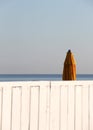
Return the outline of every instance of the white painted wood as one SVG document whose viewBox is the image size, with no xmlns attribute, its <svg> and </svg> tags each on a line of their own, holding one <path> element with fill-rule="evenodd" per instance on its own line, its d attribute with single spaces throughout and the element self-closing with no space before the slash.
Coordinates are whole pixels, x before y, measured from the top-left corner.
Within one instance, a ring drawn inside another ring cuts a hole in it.
<svg viewBox="0 0 93 130">
<path fill-rule="evenodd" d="M 0 130 L 2 130 L 2 114 L 3 102 L 3 88 L 0 88 Z"/>
<path fill-rule="evenodd" d="M 9 89 L 7 87 L 3 89 L 3 103 L 1 107 L 4 109 L 2 110 L 2 130 L 10 130 L 10 128 L 11 126 L 10 125 L 11 124 L 11 89 Z M 2 94 L 1 94 L 2 95 Z M 2 100 L 2 99 L 1 100 Z M 1 101 L 2 102 L 2 101 Z"/>
<path fill-rule="evenodd" d="M 29 121 L 29 117 L 30 115 L 29 116 L 30 112 L 29 114 L 30 108 L 30 95 L 31 97 L 30 92 L 30 88 L 32 87 L 27 87 L 29 86 L 25 87 L 23 85 L 22 90 L 22 109 L 21 122 L 21 129 L 24 130 L 29 130 L 29 124 L 30 126 Z"/>
<path fill-rule="evenodd" d="M 47 87 L 40 86 L 40 103 L 39 108 L 40 106 L 39 113 L 39 130 L 46 130 L 47 126 L 46 127 L 47 123 L 46 125 L 47 121 L 46 123 L 47 119 L 47 113 L 48 115 L 47 106 L 47 99 L 48 101 L 47 97 L 48 99 L 47 94 Z M 49 107 L 49 106 L 48 105 L 48 107 Z"/>
<path fill-rule="evenodd" d="M 11 119 L 12 117 L 11 122 L 11 130 L 21 130 L 21 120 L 22 106 L 22 89 L 19 85 L 19 87 L 13 87 L 12 90 L 12 99 L 11 106 L 12 104 L 11 110 L 12 108 L 11 115 Z"/>
<path fill-rule="evenodd" d="M 75 99 L 76 100 L 75 103 L 75 120 L 74 118 L 75 122 L 75 130 L 82 130 L 82 90 L 80 89 L 84 86 L 76 86 L 76 90 Z"/>
<path fill-rule="evenodd" d="M 60 93 L 60 87 L 58 86 L 52 86 L 51 89 L 51 97 L 50 110 L 50 130 L 59 130 L 60 128 L 59 124 L 60 118 L 60 114 L 59 116 L 60 112 L 59 114 L 60 107 L 59 109 L 60 103 L 59 105 L 60 99 L 59 97 Z M 52 85 L 53 85 L 53 84 L 52 83 Z"/>
<path fill-rule="evenodd" d="M 67 117 L 68 115 L 67 120 L 67 126 L 68 126 L 67 130 L 74 130 L 74 104 L 75 106 L 74 102 L 75 98 L 73 97 L 75 96 L 74 93 L 75 89 L 74 91 L 74 86 L 68 86 L 67 89 L 67 110 L 68 108 L 67 113 Z"/>
<path fill-rule="evenodd" d="M 60 100 L 61 98 L 60 103 L 61 110 L 60 108 L 61 112 L 60 110 L 60 117 L 61 115 L 60 120 L 60 130 L 67 130 L 67 105 L 68 107 L 67 102 L 67 86 L 60 86 L 61 89 Z"/>
<path fill-rule="evenodd" d="M 89 113 L 88 107 L 89 109 L 88 104 L 88 86 L 84 85 L 86 86 L 83 86 L 82 91 L 82 124 L 83 130 L 88 130 L 88 111 Z"/>
<path fill-rule="evenodd" d="M 31 101 L 30 114 L 30 119 L 29 117 L 30 121 L 30 130 L 39 130 L 39 124 L 40 120 L 38 119 L 40 119 L 39 114 L 40 116 L 40 86 L 34 86 L 36 87 L 31 87 Z"/>
<path fill-rule="evenodd" d="M 93 85 L 89 85 L 88 88 L 89 86 L 89 104 L 88 105 L 89 109 L 88 118 L 89 126 L 89 130 L 93 130 Z"/>
<path fill-rule="evenodd" d="M 93 130 L 93 81 L 42 81 L 34 81 L 30 82 L 0 82 L 0 130 Z"/>
<path fill-rule="evenodd" d="M 51 86 L 49 86 L 51 85 L 47 86 L 46 93 L 46 125 L 44 126 L 46 126 L 45 130 L 50 130 L 50 110 L 51 96 Z"/>
</svg>

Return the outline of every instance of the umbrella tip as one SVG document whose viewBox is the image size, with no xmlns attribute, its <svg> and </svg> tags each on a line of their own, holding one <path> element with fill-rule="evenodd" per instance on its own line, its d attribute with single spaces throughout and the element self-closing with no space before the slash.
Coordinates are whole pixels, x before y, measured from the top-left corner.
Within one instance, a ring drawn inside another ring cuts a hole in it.
<svg viewBox="0 0 93 130">
<path fill-rule="evenodd" d="M 71 53 L 71 50 L 69 48 L 68 53 Z"/>
</svg>

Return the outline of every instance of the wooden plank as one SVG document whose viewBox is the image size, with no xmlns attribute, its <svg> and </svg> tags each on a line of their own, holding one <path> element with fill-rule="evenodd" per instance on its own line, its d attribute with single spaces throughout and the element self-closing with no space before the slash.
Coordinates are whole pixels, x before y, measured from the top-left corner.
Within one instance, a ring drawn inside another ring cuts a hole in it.
<svg viewBox="0 0 93 130">
<path fill-rule="evenodd" d="M 50 110 L 51 96 L 51 85 L 48 86 L 46 92 L 47 90 L 46 95 L 46 129 L 44 130 L 50 130 Z"/>
<path fill-rule="evenodd" d="M 2 115 L 3 103 L 3 88 L 0 88 L 0 130 L 2 130 Z"/>
<path fill-rule="evenodd" d="M 47 123 L 48 123 L 48 115 L 47 115 L 49 111 L 48 109 L 49 109 L 49 106 L 47 106 L 47 103 L 48 103 L 48 105 L 49 105 L 49 101 L 48 100 L 49 98 L 47 96 L 50 96 L 47 94 L 47 88 L 43 86 L 40 86 L 40 105 L 39 106 L 40 106 L 40 114 L 39 114 L 39 130 L 46 130 L 49 127 L 47 126 L 48 125 Z M 48 108 L 47 108 L 48 107 Z"/>
<path fill-rule="evenodd" d="M 60 119 L 60 130 L 67 130 L 67 86 L 60 86 L 61 88 L 60 93 L 61 91 L 60 98 L 61 102 L 60 100 L 61 104 L 60 105 L 61 107 L 60 111 L 61 109 L 60 114 L 61 118 Z"/>
<path fill-rule="evenodd" d="M 10 89 L 6 87 L 6 88 L 3 89 L 3 102 L 2 106 L 3 104 L 2 109 L 3 107 L 2 114 L 2 130 L 10 130 L 11 116 L 11 89 Z"/>
<path fill-rule="evenodd" d="M 75 125 L 74 128 L 75 126 L 74 130 L 82 130 L 82 95 L 81 97 L 82 93 L 81 90 L 82 86 L 76 86 L 76 90 L 75 99 L 76 100 L 75 103 L 75 120 L 74 118 L 75 122 Z"/>
<path fill-rule="evenodd" d="M 12 109 L 11 116 L 11 130 L 21 130 L 21 119 L 22 105 L 22 91 L 21 87 L 16 87 L 12 88 L 12 99 L 11 106 L 12 104 L 11 109 Z"/>
<path fill-rule="evenodd" d="M 88 86 L 84 85 L 82 88 L 82 129 L 84 130 L 88 130 Z"/>
<path fill-rule="evenodd" d="M 89 86 L 89 112 L 88 116 L 89 124 L 89 130 L 93 130 L 93 85 Z"/>
<path fill-rule="evenodd" d="M 30 103 L 30 98 L 31 94 L 30 96 L 31 92 L 30 94 L 31 90 L 30 92 L 30 87 L 26 86 L 27 87 L 22 86 L 22 110 L 21 114 L 22 112 L 21 121 L 21 125 L 22 125 L 21 129 L 24 130 L 29 130 L 29 115 L 30 117 L 29 113 L 29 109 L 31 104 Z"/>
<path fill-rule="evenodd" d="M 61 119 L 60 126 L 61 124 L 60 129 L 61 130 L 67 130 L 67 109 L 68 111 L 67 106 L 67 86 L 60 86 L 61 88 L 61 103 L 60 107 L 61 105 L 61 109 L 60 116 L 61 114 Z"/>
<path fill-rule="evenodd" d="M 34 86 L 36 87 L 31 87 L 31 105 L 30 109 L 31 107 L 30 112 L 30 119 L 29 117 L 30 121 L 30 130 L 39 130 L 39 121 L 40 107 L 40 86 Z"/>
<path fill-rule="evenodd" d="M 68 102 L 67 109 L 68 109 L 67 112 L 67 126 L 68 126 L 67 130 L 74 130 L 74 86 L 68 86 L 67 89 L 67 104 Z"/>
<path fill-rule="evenodd" d="M 59 105 L 60 100 L 60 96 L 59 98 L 60 92 L 60 87 L 58 86 L 53 86 L 52 84 L 51 89 L 51 101 L 50 105 L 51 103 L 50 110 L 50 130 L 59 130 L 60 126 L 59 125 L 60 118 L 59 113 L 60 107 L 59 109 L 60 103 Z"/>
</svg>

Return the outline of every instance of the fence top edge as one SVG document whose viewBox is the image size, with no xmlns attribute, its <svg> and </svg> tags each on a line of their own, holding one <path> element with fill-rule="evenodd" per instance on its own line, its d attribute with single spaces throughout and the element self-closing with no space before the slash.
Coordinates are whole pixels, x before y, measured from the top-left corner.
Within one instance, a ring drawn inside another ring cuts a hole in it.
<svg viewBox="0 0 93 130">
<path fill-rule="evenodd" d="M 0 81 L 0 86 L 3 85 L 20 85 L 18 86 L 23 85 L 39 85 L 46 84 L 46 85 L 51 83 L 52 84 L 60 84 L 58 85 L 63 84 L 69 84 L 67 85 L 71 84 L 75 85 L 73 84 L 93 84 L 93 80 L 75 80 L 73 81 L 8 81 L 10 82 L 4 81 L 5 82 Z"/>
<path fill-rule="evenodd" d="M 12 82 L 0 82 L 0 88 L 13 87 L 25 87 L 29 86 L 27 87 L 32 86 L 30 87 L 34 86 L 32 87 L 41 86 L 39 87 L 44 86 L 46 86 L 44 87 L 49 86 L 53 86 L 51 87 L 56 86 L 93 86 L 93 80 L 91 81 L 92 80 L 85 81 L 81 81 L 77 80 L 79 81 L 26 81 L 18 82 L 20 81 Z"/>
<path fill-rule="evenodd" d="M 23 86 L 39 86 L 46 85 L 50 85 L 50 81 L 12 81 L 10 82 L 0 82 L 0 87 L 10 87 Z"/>
</svg>

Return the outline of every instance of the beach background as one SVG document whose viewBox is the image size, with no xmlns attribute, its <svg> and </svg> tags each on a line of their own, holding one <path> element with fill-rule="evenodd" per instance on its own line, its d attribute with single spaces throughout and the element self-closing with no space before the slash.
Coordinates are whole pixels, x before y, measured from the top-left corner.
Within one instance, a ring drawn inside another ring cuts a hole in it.
<svg viewBox="0 0 93 130">
<path fill-rule="evenodd" d="M 13 0 L 15 1 L 9 0 L 1 0 L 0 3 L 0 74 L 58 74 L 62 74 L 63 66 L 66 54 L 69 48 L 72 52 L 76 60 L 77 70 L 77 74 L 93 74 L 93 62 L 92 58 L 93 54 L 93 1 L 81 0 L 61 0 L 63 1 L 57 0 L 46 0 L 48 1 L 36 0 Z M 7 76 L 7 80 L 10 77 L 17 77 L 9 75 L 11 76 Z M 48 80 L 54 79 L 53 77 L 49 77 Z M 0 77 L 6 79 L 6 77 L 5 75 Z M 33 79 L 35 80 L 38 79 L 37 76 Z M 61 75 L 59 79 L 61 80 Z M 34 78 L 29 78 L 31 80 Z M 40 79 L 41 75 L 39 78 Z"/>
<path fill-rule="evenodd" d="M 46 80 L 51 81 L 62 81 L 62 74 L 0 74 L 0 81 L 42 81 L 40 80 L 44 81 L 48 81 Z M 77 80 L 93 80 L 93 74 L 77 74 Z"/>
</svg>

